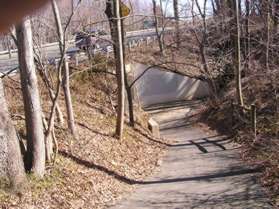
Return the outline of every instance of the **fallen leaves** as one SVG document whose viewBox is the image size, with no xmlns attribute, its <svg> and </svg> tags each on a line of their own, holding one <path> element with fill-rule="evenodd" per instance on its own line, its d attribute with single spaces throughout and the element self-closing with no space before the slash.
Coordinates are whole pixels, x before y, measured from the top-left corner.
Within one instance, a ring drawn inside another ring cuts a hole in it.
<svg viewBox="0 0 279 209">
<path fill-rule="evenodd" d="M 96 209 L 103 208 L 120 198 L 126 193 L 131 191 L 134 187 L 131 182 L 142 179 L 151 174 L 155 167 L 159 165 L 159 160 L 163 155 L 165 147 L 155 142 L 148 139 L 151 135 L 141 126 L 137 125 L 137 129 L 133 129 L 127 126 L 125 128 L 125 135 L 124 140 L 120 141 L 113 137 L 115 125 L 115 116 L 112 114 L 110 101 L 102 83 L 106 77 L 102 75 L 95 75 L 94 80 L 90 79 L 85 81 L 77 88 L 75 81 L 73 81 L 75 88 L 73 88 L 74 105 L 76 120 L 80 122 L 77 125 L 78 140 L 73 140 L 69 137 L 65 127 L 61 127 L 55 131 L 58 139 L 60 153 L 58 156 L 56 165 L 50 168 L 45 178 L 40 182 L 31 181 L 33 184 L 28 192 L 21 198 L 5 193 L 4 199 L 0 204 L 0 208 L 19 209 L 19 208 L 66 209 Z M 15 98 L 10 95 L 11 104 L 17 104 L 13 109 L 13 113 L 22 114 L 22 104 L 16 103 Z M 115 79 L 111 78 L 110 83 L 114 86 Z M 88 95 L 95 99 L 90 99 L 90 105 L 88 105 Z M 64 107 L 60 108 L 65 112 Z M 63 100 L 59 102 L 63 105 Z M 140 117 L 141 113 L 136 116 Z M 22 121 L 20 121 L 21 126 L 22 128 Z"/>
</svg>

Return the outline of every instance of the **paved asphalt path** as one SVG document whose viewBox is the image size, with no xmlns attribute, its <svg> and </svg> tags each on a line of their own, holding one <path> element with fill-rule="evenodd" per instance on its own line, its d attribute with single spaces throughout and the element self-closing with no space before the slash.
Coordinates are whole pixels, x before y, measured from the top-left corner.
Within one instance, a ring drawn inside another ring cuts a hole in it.
<svg viewBox="0 0 279 209">
<path fill-rule="evenodd" d="M 161 209 L 165 208 L 172 209 L 192 208 L 207 209 L 211 208 L 216 209 L 269 209 L 273 208 L 260 185 L 256 182 L 256 178 L 259 173 L 259 169 L 247 166 L 240 159 L 238 146 L 232 143 L 228 137 L 208 132 L 196 125 L 189 122 L 189 118 L 195 108 L 188 105 L 181 107 L 153 110 L 151 113 L 160 124 L 162 137 L 173 140 L 173 143 L 168 145 L 168 151 L 161 166 L 152 177 L 139 182 L 134 193 L 115 203 L 112 209 Z"/>
</svg>

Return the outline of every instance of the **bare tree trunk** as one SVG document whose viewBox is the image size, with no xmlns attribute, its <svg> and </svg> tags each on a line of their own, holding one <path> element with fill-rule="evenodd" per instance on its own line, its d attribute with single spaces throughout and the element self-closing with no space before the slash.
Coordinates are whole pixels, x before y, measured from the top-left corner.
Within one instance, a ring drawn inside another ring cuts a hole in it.
<svg viewBox="0 0 279 209">
<path fill-rule="evenodd" d="M 164 47 L 162 37 L 162 33 L 160 33 L 159 28 L 158 19 L 156 7 L 157 6 L 156 4 L 156 0 L 152 0 L 153 4 L 153 10 L 155 25 L 156 32 L 158 43 L 160 50 L 161 54 L 164 55 Z"/>
<path fill-rule="evenodd" d="M 178 0 L 173 0 L 173 5 L 174 13 L 175 23 L 176 39 L 176 45 L 178 49 L 180 46 L 180 39 L 179 24 L 179 17 L 178 4 Z"/>
<path fill-rule="evenodd" d="M 120 5 L 120 1 L 118 0 L 108 0 L 107 3 L 106 13 L 110 21 L 111 35 L 112 39 L 114 43 L 114 52 L 116 64 L 117 83 L 118 89 L 118 102 L 117 117 L 116 132 L 116 136 L 120 139 L 122 139 L 123 135 L 124 123 L 124 119 L 125 97 L 125 86 L 124 65 L 125 67 L 124 58 L 123 47 L 122 38 L 123 34 L 122 33 L 121 26 Z"/>
<path fill-rule="evenodd" d="M 44 83 L 44 84 L 48 91 L 49 95 L 50 98 L 53 103 L 55 99 L 55 94 L 53 89 L 53 85 L 47 74 L 45 69 L 43 69 L 44 67 L 42 63 L 41 66 L 42 69 L 39 70 L 40 73 L 39 74 L 41 77 Z M 57 102 L 56 109 L 56 116 L 58 121 L 61 126 L 63 126 L 64 122 L 63 113 L 58 103 Z"/>
<path fill-rule="evenodd" d="M 220 14 L 221 6 L 222 2 L 221 2 L 218 0 L 212 0 L 212 4 L 214 4 L 215 1 L 216 7 L 216 14 Z M 214 1 L 214 2 L 213 3 L 213 1 Z"/>
<path fill-rule="evenodd" d="M 216 1 L 212 0 L 211 1 L 211 3 L 214 16 L 217 16 L 218 14 L 218 12 L 217 7 L 218 9 L 217 4 L 215 6 Z"/>
<path fill-rule="evenodd" d="M 235 45 L 235 60 L 234 58 L 235 64 L 235 68 L 236 86 L 237 98 L 239 105 L 243 106 L 244 105 L 242 92 L 241 75 L 241 60 L 240 41 L 240 35 L 241 37 L 240 30 L 239 11 L 239 0 L 235 0 L 235 14 L 236 24 L 236 28 Z"/>
<path fill-rule="evenodd" d="M 216 86 L 209 70 L 208 67 L 205 51 L 204 45 L 202 43 L 199 48 L 200 48 L 201 61 L 202 63 L 204 72 L 207 74 L 207 78 L 206 82 L 207 82 L 210 88 L 210 91 L 213 97 L 212 97 L 215 101 L 217 98 L 217 91 Z"/>
<path fill-rule="evenodd" d="M 33 49 L 35 57 L 36 62 L 39 67 L 38 68 L 39 74 L 46 88 L 47 89 L 51 100 L 54 101 L 55 97 L 54 89 L 53 80 L 48 72 L 47 65 L 43 63 L 42 53 L 41 49 L 42 49 L 42 43 L 35 38 L 33 34 L 33 41 L 34 45 Z M 57 104 L 56 109 L 56 116 L 58 121 L 61 126 L 63 126 L 64 122 L 63 114 L 59 104 Z M 35 36 L 38 35 L 36 36 L 40 37 L 40 34 L 36 33 Z"/>
<path fill-rule="evenodd" d="M 9 55 L 9 59 L 13 58 L 12 57 L 11 46 L 10 38 L 8 34 L 6 37 L 6 41 Z"/>
<path fill-rule="evenodd" d="M 245 69 L 248 71 L 250 67 L 250 37 L 249 26 L 250 10 L 250 0 L 245 0 L 246 13 L 245 16 L 246 16 L 245 19 L 245 37 L 246 35 L 245 42 Z"/>
<path fill-rule="evenodd" d="M 126 66 L 124 64 L 124 75 L 125 85 L 127 96 L 128 103 L 129 117 L 129 123 L 131 127 L 134 127 L 135 125 L 134 113 L 133 102 L 132 91 L 130 87 L 129 86 L 128 75 L 126 70 Z M 124 33 L 125 35 L 124 28 L 124 22 L 122 18 L 121 22 L 121 26 L 122 38 L 123 54 L 124 60 L 124 62 L 126 58 L 125 45 L 125 38 Z"/>
<path fill-rule="evenodd" d="M 69 65 L 67 59 L 68 58 L 65 58 L 63 76 L 63 82 L 62 82 L 65 98 L 67 114 L 68 118 L 67 123 L 68 121 L 68 126 L 72 135 L 76 138 L 77 137 L 76 134 L 75 122 L 73 108 L 71 94 L 70 88 L 69 73 Z"/>
<path fill-rule="evenodd" d="M 232 55 L 233 65 L 235 73 L 234 72 L 235 76 L 236 99 L 239 105 L 242 106 L 244 105 L 242 92 L 241 75 L 241 59 L 240 42 L 240 38 L 241 34 L 240 33 L 239 8 L 239 1 L 237 0 L 228 0 L 227 3 L 228 11 L 228 15 L 230 19 L 231 17 L 230 25 L 232 25 L 233 26 L 231 31 L 230 32 L 230 37 L 233 49 L 234 49 Z"/>
<path fill-rule="evenodd" d="M 277 33 L 279 20 L 279 1 L 275 0 L 273 4 L 274 8 L 273 21 L 273 29 L 274 33 Z"/>
<path fill-rule="evenodd" d="M 62 127 L 64 123 L 63 113 L 61 109 L 59 104 L 57 102 L 56 109 L 56 117 L 58 121 L 58 122 Z M 53 90 L 54 89 L 49 89 L 49 92 L 50 98 L 52 101 L 53 103 L 55 99 L 55 94 Z"/>
<path fill-rule="evenodd" d="M 68 63 L 67 56 L 65 56 L 67 47 L 66 48 L 65 35 L 62 26 L 60 14 L 57 4 L 55 0 L 52 0 L 52 7 L 55 19 L 56 26 L 57 32 L 59 39 L 59 44 L 61 59 L 63 59 L 63 82 L 62 82 L 65 98 L 67 113 L 67 117 L 68 127 L 71 133 L 74 137 L 76 137 L 75 124 L 73 108 L 72 103 L 70 88 L 69 79 L 69 68 Z"/>
<path fill-rule="evenodd" d="M 40 70 L 39 68 L 39 74 L 41 77 L 47 89 L 51 100 L 53 105 L 55 102 L 56 104 L 55 107 L 56 116 L 60 125 L 63 125 L 64 120 L 63 118 L 63 114 L 57 101 L 57 103 L 56 103 L 55 98 L 55 94 L 53 88 L 52 80 L 50 79 L 45 67 L 43 63 L 42 62 L 41 58 L 38 53 L 37 55 L 35 52 L 37 61 L 41 68 Z M 49 129 L 47 121 L 44 115 L 43 116 L 43 124 L 46 131 L 45 141 L 46 151 L 46 160 L 47 162 L 51 162 L 52 161 L 53 149 L 53 141 L 55 140 L 54 137 L 54 128 L 52 131 L 52 135 L 48 134 L 48 129 Z M 52 120 L 50 117 L 49 120 Z M 35 49 L 34 52 L 36 51 Z"/>
<path fill-rule="evenodd" d="M 133 102 L 133 100 L 132 89 L 129 87 L 128 80 L 126 85 L 127 97 L 128 101 L 129 113 L 129 122 L 131 127 L 135 127 L 134 109 Z"/>
<path fill-rule="evenodd" d="M 164 33 L 166 21 L 165 20 L 165 13 L 164 13 L 162 0 L 159 0 L 160 6 L 160 10 L 162 15 L 161 18 L 161 24 L 162 22 L 161 29 L 161 39 L 164 47 L 165 45 Z"/>
<path fill-rule="evenodd" d="M 27 168 L 31 170 L 36 176 L 43 177 L 45 170 L 45 148 L 43 127 L 42 118 L 42 112 L 39 93 L 36 74 L 35 70 L 33 50 L 32 33 L 30 20 L 27 18 L 16 27 L 18 46 L 18 51 L 21 81 L 24 104 L 25 115 L 27 135 Z"/>
<path fill-rule="evenodd" d="M 270 9 L 270 0 L 266 0 L 266 4 L 267 4 L 265 8 L 266 8 L 266 11 L 263 12 L 266 12 L 266 55 L 265 60 L 266 66 L 266 70 L 269 70 L 269 54 L 270 38 L 270 27 L 271 23 L 270 25 L 271 20 Z"/>
<path fill-rule="evenodd" d="M 193 8 L 194 2 L 195 1 L 195 4 L 198 9 L 199 13 L 202 18 L 203 22 L 203 27 L 201 41 L 196 31 L 194 31 L 194 34 L 197 42 L 198 42 L 201 60 L 202 65 L 207 78 L 206 82 L 207 82 L 210 88 L 210 90 L 214 100 L 216 100 L 217 96 L 217 91 L 216 86 L 213 79 L 210 71 L 209 70 L 206 55 L 206 45 L 208 37 L 207 36 L 206 14 L 206 6 L 207 0 L 204 1 L 203 10 L 202 9 L 198 1 L 199 0 L 195 0 L 193 1 L 192 2 L 192 11 L 193 25 L 194 23 L 194 12 Z"/>
<path fill-rule="evenodd" d="M 1 170 L 0 171 L 0 175 L 8 175 L 12 186 L 16 190 L 21 189 L 21 185 L 25 184 L 26 179 L 24 170 L 23 161 L 20 150 L 19 142 L 17 136 L 16 131 L 11 120 L 8 110 L 8 108 L 4 93 L 4 87 L 3 89 L 2 79 L 0 79 L 0 136 L 0 166 Z"/>
</svg>

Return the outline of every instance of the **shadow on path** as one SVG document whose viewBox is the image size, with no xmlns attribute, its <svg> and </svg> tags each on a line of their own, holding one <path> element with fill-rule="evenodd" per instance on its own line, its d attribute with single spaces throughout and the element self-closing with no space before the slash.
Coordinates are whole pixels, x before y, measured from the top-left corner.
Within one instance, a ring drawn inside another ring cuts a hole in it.
<svg viewBox="0 0 279 209">
<path fill-rule="evenodd" d="M 95 169 L 103 172 L 115 178 L 120 181 L 131 185 L 134 184 L 144 185 L 153 184 L 162 184 L 178 182 L 195 181 L 208 181 L 212 179 L 222 178 L 234 176 L 238 176 L 248 174 L 261 172 L 261 168 L 253 168 L 243 169 L 228 171 L 223 171 L 216 173 L 207 174 L 198 176 L 180 178 L 168 179 L 164 179 L 157 181 L 143 181 L 131 179 L 120 174 L 105 167 L 101 165 L 98 165 L 92 162 L 85 160 L 73 155 L 70 153 L 60 149 L 59 154 L 67 158 L 69 158 L 77 163 L 86 167 L 89 168 Z"/>
<path fill-rule="evenodd" d="M 157 140 L 154 138 L 149 136 L 145 133 L 144 133 L 139 129 L 135 128 L 135 132 L 136 131 L 143 136 L 149 140 L 156 143 L 164 145 L 168 147 L 180 147 L 195 146 L 203 153 L 208 153 L 208 151 L 201 145 L 212 144 L 222 149 L 223 150 L 228 150 L 221 144 L 218 143 L 221 142 L 231 142 L 232 137 L 227 137 L 219 138 L 223 136 L 222 135 L 218 135 L 210 136 L 205 138 L 201 138 L 189 140 L 190 143 L 184 143 L 180 144 L 172 143 L 174 144 L 164 142 Z M 212 138 L 218 138 L 215 140 L 209 140 Z M 198 141 L 200 142 L 195 142 Z"/>
</svg>

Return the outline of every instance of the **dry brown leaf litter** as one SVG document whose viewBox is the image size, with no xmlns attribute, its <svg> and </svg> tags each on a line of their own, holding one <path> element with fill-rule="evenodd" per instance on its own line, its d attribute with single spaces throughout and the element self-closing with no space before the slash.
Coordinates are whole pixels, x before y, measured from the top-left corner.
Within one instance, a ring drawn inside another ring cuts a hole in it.
<svg viewBox="0 0 279 209">
<path fill-rule="evenodd" d="M 72 81 L 72 90 L 74 107 L 77 124 L 78 140 L 71 140 L 65 128 L 61 127 L 56 130 L 59 143 L 59 149 L 60 153 L 55 166 L 49 168 L 45 177 L 43 180 L 37 180 L 31 176 L 28 178 L 30 182 L 30 189 L 21 197 L 11 194 L 5 190 L 0 193 L 0 208 L 35 208 L 37 209 L 56 208 L 74 209 L 83 208 L 103 208 L 134 188 L 133 182 L 139 180 L 143 180 L 146 176 L 150 175 L 157 165 L 159 160 L 162 156 L 165 148 L 160 144 L 149 139 L 150 135 L 142 126 L 138 125 L 136 131 L 126 125 L 125 130 L 124 139 L 120 141 L 113 137 L 115 122 L 115 116 L 112 110 L 109 95 L 114 98 L 115 82 L 113 78 L 93 73 L 89 75 L 80 75 Z M 5 81 L 10 87 L 6 87 L 6 93 L 10 106 L 10 110 L 15 119 L 15 123 L 21 134 L 24 135 L 23 107 L 20 90 L 19 88 L 15 89 L 9 85 L 12 81 Z M 49 105 L 48 98 L 46 92 L 42 90 L 42 99 L 45 113 L 47 116 Z M 62 99 L 58 102 L 65 113 L 64 102 Z M 104 83 L 105 78 L 110 86 Z"/>
</svg>

